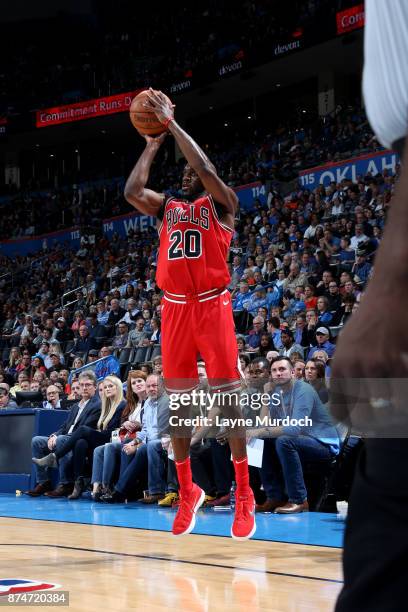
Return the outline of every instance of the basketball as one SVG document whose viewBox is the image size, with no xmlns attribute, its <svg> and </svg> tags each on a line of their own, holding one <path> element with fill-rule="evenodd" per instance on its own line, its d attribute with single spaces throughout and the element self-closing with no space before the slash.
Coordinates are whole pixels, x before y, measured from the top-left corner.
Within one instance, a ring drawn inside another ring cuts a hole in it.
<svg viewBox="0 0 408 612">
<path fill-rule="evenodd" d="M 154 112 L 148 111 L 143 105 L 147 98 L 147 91 L 145 90 L 136 95 L 132 102 L 130 108 L 130 116 L 132 124 L 141 135 L 148 135 L 153 136 L 158 135 L 166 131 L 166 127 L 158 120 Z"/>
</svg>

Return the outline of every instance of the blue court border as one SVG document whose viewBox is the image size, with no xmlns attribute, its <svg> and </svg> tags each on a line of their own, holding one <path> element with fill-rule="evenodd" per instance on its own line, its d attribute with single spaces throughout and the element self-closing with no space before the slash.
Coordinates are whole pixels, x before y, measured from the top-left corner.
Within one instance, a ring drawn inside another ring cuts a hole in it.
<svg viewBox="0 0 408 612">
<path fill-rule="evenodd" d="M 144 506 L 140 503 L 116 504 L 112 505 L 96 503 L 86 499 L 71 501 L 65 499 L 33 498 L 24 496 L 18 497 L 7 494 L 0 494 L 0 517 L 65 523 L 114 527 L 151 531 L 170 532 L 175 511 L 169 508 L 159 508 L 155 506 Z M 309 512 L 290 516 L 266 514 L 256 514 L 257 530 L 253 540 L 332 548 L 341 548 L 343 543 L 344 520 L 336 514 Z M 218 512 L 208 509 L 198 511 L 196 525 L 192 535 L 205 535 L 213 537 L 230 537 L 232 517 L 230 512 Z"/>
</svg>

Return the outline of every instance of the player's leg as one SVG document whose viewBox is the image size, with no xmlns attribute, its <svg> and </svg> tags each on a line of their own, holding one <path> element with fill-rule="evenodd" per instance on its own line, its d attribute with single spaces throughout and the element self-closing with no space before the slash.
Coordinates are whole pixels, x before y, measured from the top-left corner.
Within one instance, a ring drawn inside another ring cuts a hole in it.
<svg viewBox="0 0 408 612">
<path fill-rule="evenodd" d="M 233 524 L 231 530 L 231 534 L 234 539 L 241 540 L 247 539 L 253 536 L 256 530 L 255 515 L 255 499 L 249 481 L 249 471 L 246 444 L 245 428 L 241 425 L 235 425 L 235 418 L 242 419 L 242 413 L 240 407 L 240 393 L 236 392 L 229 395 L 231 402 L 224 402 L 221 399 L 223 416 L 229 420 L 231 424 L 230 431 L 228 438 L 232 456 L 236 482 L 237 486 L 235 497 L 235 514 Z"/>
<path fill-rule="evenodd" d="M 180 504 L 174 521 L 172 530 L 174 535 L 184 535 L 191 532 L 195 524 L 195 513 L 204 501 L 205 494 L 203 490 L 193 483 L 190 460 L 191 426 L 187 425 L 185 420 L 191 417 L 191 405 L 187 398 L 189 393 L 198 386 L 197 351 L 192 334 L 189 333 L 192 317 L 192 308 L 190 304 L 173 303 L 163 299 L 162 308 L 162 350 L 164 383 L 170 398 L 170 432 L 179 486 Z"/>
<path fill-rule="evenodd" d="M 192 337 L 189 332 L 191 316 L 191 308 L 189 304 L 177 303 L 162 299 L 162 355 L 164 384 L 171 401 L 170 405 L 171 411 L 170 432 L 174 455 L 176 462 L 184 462 L 189 456 L 191 436 L 191 428 L 184 426 L 185 419 L 189 418 L 191 414 L 190 405 L 186 405 L 184 398 L 177 401 L 177 397 L 186 394 L 194 389 L 198 383 L 198 376 L 196 363 L 197 359 L 197 351 Z"/>
<path fill-rule="evenodd" d="M 233 317 L 229 293 L 227 292 L 214 299 L 199 303 L 196 308 L 197 312 L 196 320 L 200 322 L 194 328 L 196 343 L 205 362 L 210 388 L 217 395 L 219 408 L 223 416 L 230 424 L 230 432 L 228 437 L 232 455 L 237 486 L 236 497 L 236 510 L 231 535 L 236 539 L 247 539 L 255 533 L 255 503 L 253 493 L 249 484 L 249 475 L 246 444 L 245 428 L 242 423 L 243 417 L 240 405 L 240 391 L 242 383 L 242 376 L 239 368 L 238 349 L 235 334 Z"/>
</svg>

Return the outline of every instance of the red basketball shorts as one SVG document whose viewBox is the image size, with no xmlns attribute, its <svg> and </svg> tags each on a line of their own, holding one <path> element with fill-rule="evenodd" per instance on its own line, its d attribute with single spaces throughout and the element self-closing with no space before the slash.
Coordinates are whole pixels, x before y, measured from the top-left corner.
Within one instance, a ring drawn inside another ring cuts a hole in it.
<svg viewBox="0 0 408 612">
<path fill-rule="evenodd" d="M 242 376 L 240 371 L 230 294 L 228 290 L 217 289 L 193 296 L 177 295 L 166 292 L 162 302 L 162 348 L 163 372 L 167 393 L 177 393 L 190 391 L 198 386 L 197 360 L 199 355 L 205 363 L 207 377 L 211 390 L 225 392 L 240 389 Z"/>
</svg>

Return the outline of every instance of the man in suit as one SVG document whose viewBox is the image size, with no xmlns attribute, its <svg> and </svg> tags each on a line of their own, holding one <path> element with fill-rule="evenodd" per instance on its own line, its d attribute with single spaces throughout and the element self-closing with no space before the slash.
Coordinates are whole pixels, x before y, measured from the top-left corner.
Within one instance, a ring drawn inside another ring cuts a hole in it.
<svg viewBox="0 0 408 612">
<path fill-rule="evenodd" d="M 32 440 L 32 456 L 36 458 L 43 457 L 60 448 L 67 439 L 79 426 L 84 425 L 95 428 L 99 419 L 101 408 L 101 401 L 96 392 L 97 386 L 97 380 L 95 374 L 91 371 L 84 371 L 79 375 L 80 392 L 81 400 L 73 406 L 66 420 L 57 431 L 49 436 L 35 436 Z M 36 466 L 36 485 L 34 489 L 24 492 L 28 495 L 35 497 L 45 494 L 49 497 L 59 497 L 66 496 L 72 492 L 74 480 L 72 469 L 72 451 L 62 458 L 59 464 L 59 486 L 53 491 L 48 467 Z"/>
</svg>

